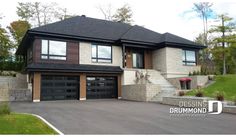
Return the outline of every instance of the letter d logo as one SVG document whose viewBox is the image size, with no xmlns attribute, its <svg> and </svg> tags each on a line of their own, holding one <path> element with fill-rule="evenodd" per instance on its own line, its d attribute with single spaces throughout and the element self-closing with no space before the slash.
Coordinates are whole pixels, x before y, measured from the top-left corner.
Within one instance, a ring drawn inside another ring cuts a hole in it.
<svg viewBox="0 0 236 137">
<path fill-rule="evenodd" d="M 222 102 L 218 101 L 208 101 L 208 110 L 209 114 L 220 114 L 222 111 Z M 214 104 L 217 104 L 217 112 L 213 112 Z"/>
</svg>

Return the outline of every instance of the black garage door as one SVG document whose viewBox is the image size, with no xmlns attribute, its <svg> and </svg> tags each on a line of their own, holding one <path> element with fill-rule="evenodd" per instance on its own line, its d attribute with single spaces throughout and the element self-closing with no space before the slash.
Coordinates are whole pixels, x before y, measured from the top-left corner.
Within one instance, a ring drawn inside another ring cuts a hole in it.
<svg viewBox="0 0 236 137">
<path fill-rule="evenodd" d="M 88 99 L 92 99 L 109 98 L 117 98 L 117 81 L 116 77 L 96 77 L 90 76 L 88 77 L 87 78 L 87 86 L 86 98 Z"/>
<path fill-rule="evenodd" d="M 46 75 L 42 75 L 41 86 L 41 100 L 63 100 L 78 99 L 79 97 L 79 77 L 71 76 L 58 76 Z"/>
</svg>

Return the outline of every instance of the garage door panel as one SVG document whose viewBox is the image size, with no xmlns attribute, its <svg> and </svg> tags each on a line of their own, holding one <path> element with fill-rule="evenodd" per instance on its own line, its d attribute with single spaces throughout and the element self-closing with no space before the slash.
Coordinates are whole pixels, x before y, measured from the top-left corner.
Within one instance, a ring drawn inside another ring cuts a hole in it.
<svg viewBox="0 0 236 137">
<path fill-rule="evenodd" d="M 46 75 L 42 75 L 41 88 L 41 100 L 57 100 L 74 99 L 78 99 L 79 95 L 79 77 L 71 76 L 58 76 Z"/>
<path fill-rule="evenodd" d="M 90 76 L 88 77 L 87 78 L 87 91 L 86 98 L 89 99 L 108 98 L 116 98 L 117 96 L 117 82 L 115 77 L 94 77 Z"/>
</svg>

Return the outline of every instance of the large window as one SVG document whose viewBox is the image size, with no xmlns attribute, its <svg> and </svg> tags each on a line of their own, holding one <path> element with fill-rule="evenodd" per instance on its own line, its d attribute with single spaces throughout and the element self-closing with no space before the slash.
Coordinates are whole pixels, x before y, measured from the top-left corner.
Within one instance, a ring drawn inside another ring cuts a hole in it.
<svg viewBox="0 0 236 137">
<path fill-rule="evenodd" d="M 66 60 L 66 42 L 57 41 L 47 40 L 42 40 L 41 49 L 41 59 L 45 59 L 62 60 Z"/>
<path fill-rule="evenodd" d="M 196 65 L 196 52 L 191 50 L 182 50 L 182 55 L 183 65 L 187 65 L 192 66 Z"/>
<path fill-rule="evenodd" d="M 111 63 L 112 61 L 112 48 L 111 46 L 97 45 L 92 45 L 92 62 L 96 62 L 107 63 Z"/>
</svg>

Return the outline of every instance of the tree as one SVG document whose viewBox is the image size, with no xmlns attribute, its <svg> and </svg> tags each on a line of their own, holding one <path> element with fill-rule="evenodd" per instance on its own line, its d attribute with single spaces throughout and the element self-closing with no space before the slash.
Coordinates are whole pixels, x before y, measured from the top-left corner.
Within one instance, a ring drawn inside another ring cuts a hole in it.
<svg viewBox="0 0 236 137">
<path fill-rule="evenodd" d="M 11 25 L 7 27 L 9 30 L 14 40 L 15 45 L 14 48 L 17 48 L 25 34 L 28 29 L 30 29 L 31 25 L 26 21 L 19 20 L 17 21 L 13 21 L 13 22 L 9 24 Z"/>
<path fill-rule="evenodd" d="M 111 20 L 113 20 L 112 7 L 110 3 L 107 7 L 104 7 L 100 6 L 102 5 L 98 6 L 98 8 L 101 12 L 103 15 L 105 20 L 113 21 Z"/>
<path fill-rule="evenodd" d="M 214 61 L 212 59 L 212 55 L 210 54 L 211 49 L 211 45 L 213 45 L 212 40 L 212 39 L 210 36 L 208 39 L 208 43 L 209 43 L 208 47 L 204 49 L 199 51 L 198 57 L 199 61 L 198 59 L 200 66 L 201 64 L 201 72 L 207 74 L 215 74 L 217 69 L 216 68 Z M 197 36 L 199 37 L 196 37 L 194 41 L 197 43 L 201 45 L 204 45 L 205 41 L 204 43 L 204 35 L 205 34 L 201 33 Z"/>
<path fill-rule="evenodd" d="M 78 15 L 73 14 L 69 14 L 68 11 L 68 9 L 66 8 L 61 8 L 59 7 L 55 12 L 55 17 L 59 19 L 60 20 L 64 20 L 68 18 L 70 18 Z"/>
<path fill-rule="evenodd" d="M 114 20 L 113 18 L 113 21 L 127 23 L 127 24 L 131 24 L 133 22 L 132 17 L 133 14 L 132 13 L 131 7 L 130 6 L 126 4 L 127 5 L 125 5 L 122 7 L 118 9 L 117 10 L 115 14 L 113 16 Z"/>
<path fill-rule="evenodd" d="M 9 52 L 12 46 L 11 42 L 6 30 L 5 29 L 1 27 L 1 23 L 0 26 L 0 62 L 2 62 L 2 58 L 3 59 L 9 56 L 10 54 L 10 52 Z M 0 19 L 2 19 L 3 16 L 1 15 Z"/>
<path fill-rule="evenodd" d="M 10 40 L 6 30 L 0 26 L 0 58 L 1 60 L 7 58 L 10 54 L 10 52 L 9 52 L 12 47 L 12 44 Z"/>
<path fill-rule="evenodd" d="M 62 8 L 59 8 L 57 3 L 50 3 L 32 2 L 28 2 L 22 3 L 24 2 L 19 2 L 17 8 L 17 15 L 22 19 L 29 22 L 31 24 L 35 26 L 38 26 L 45 25 L 52 22 L 56 20 L 63 19 L 67 18 L 69 16 L 66 14 L 64 14 L 68 11 L 64 9 L 64 11 L 62 14 L 61 9 Z"/>
<path fill-rule="evenodd" d="M 201 19 L 202 17 L 203 25 L 203 31 L 204 45 L 208 46 L 206 45 L 208 45 L 207 41 L 208 43 L 207 39 L 208 27 L 208 17 L 210 17 L 211 16 L 213 12 L 211 8 L 213 4 L 214 3 L 205 2 L 202 2 L 198 3 L 194 3 L 194 6 L 193 10 L 198 13 L 198 15 Z"/>
<path fill-rule="evenodd" d="M 228 48 L 232 42 L 236 42 L 236 38 L 235 35 L 232 35 L 232 31 L 236 30 L 235 29 L 235 24 L 233 23 L 232 22 L 233 19 L 224 14 L 220 14 L 222 15 L 218 15 L 218 18 L 220 22 L 220 24 L 216 26 L 212 26 L 214 27 L 208 31 L 218 36 L 213 40 L 217 43 L 217 45 L 214 50 L 215 50 L 216 55 L 218 55 L 219 59 L 220 57 L 222 61 L 222 73 L 223 75 L 227 73 L 226 64 L 226 55 Z M 226 43 L 227 45 L 227 50 L 226 47 Z M 214 56 L 216 57 L 218 56 Z"/>
</svg>

